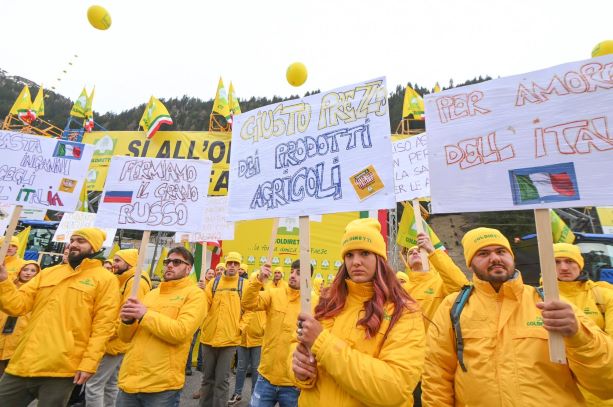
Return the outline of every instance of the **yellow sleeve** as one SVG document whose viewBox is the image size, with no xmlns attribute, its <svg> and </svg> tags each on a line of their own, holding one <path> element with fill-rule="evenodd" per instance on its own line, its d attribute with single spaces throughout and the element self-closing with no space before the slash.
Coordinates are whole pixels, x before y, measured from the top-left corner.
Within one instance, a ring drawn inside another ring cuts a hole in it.
<svg viewBox="0 0 613 407">
<path fill-rule="evenodd" d="M 128 343 L 131 341 L 138 328 L 139 322 L 135 320 L 132 324 L 127 324 L 120 320 L 119 326 L 117 330 L 117 335 L 122 342 Z"/>
<path fill-rule="evenodd" d="M 101 285 L 96 294 L 96 299 L 93 312 L 93 317 L 89 341 L 77 370 L 91 373 L 95 372 L 100 361 L 104 354 L 106 343 L 115 331 L 115 323 L 117 319 L 120 301 L 118 281 L 114 277 L 105 281 L 101 281 Z"/>
<path fill-rule="evenodd" d="M 24 284 L 18 289 L 10 279 L 0 282 L 0 310 L 11 316 L 20 316 L 25 315 L 32 310 L 37 291 L 40 283 L 40 272 L 27 284 Z"/>
<path fill-rule="evenodd" d="M 405 312 L 390 331 L 377 358 L 366 354 L 352 348 L 349 344 L 325 328 L 313 344 L 312 351 L 318 363 L 343 390 L 366 405 L 395 406 L 406 404 L 421 376 L 424 361 L 425 343 L 424 325 L 420 312 Z"/>
<path fill-rule="evenodd" d="M 270 306 L 271 302 L 270 292 L 267 290 L 261 292 L 263 285 L 257 278 L 247 284 L 242 296 L 241 302 L 241 306 L 244 310 L 253 311 L 267 311 Z"/>
<path fill-rule="evenodd" d="M 599 287 L 598 286 L 593 288 L 598 291 L 599 295 L 602 300 L 604 309 L 604 314 L 605 324 L 604 331 L 611 337 L 613 337 L 613 291 Z"/>
<path fill-rule="evenodd" d="M 199 289 L 189 293 L 179 312 L 176 319 L 171 318 L 156 311 L 148 310 L 143 317 L 140 323 L 140 328 L 149 330 L 154 335 L 160 339 L 168 343 L 178 345 L 192 339 L 194 333 L 201 325 L 205 317 L 208 310 L 207 304 Z"/>
<path fill-rule="evenodd" d="M 573 336 L 564 338 L 569 367 L 577 379 L 578 383 L 590 392 L 602 399 L 608 399 L 613 398 L 613 363 L 613 338 L 598 328 L 594 322 L 588 318 L 580 311 L 576 311 L 579 328 L 577 333 Z"/>
<path fill-rule="evenodd" d="M 241 316 L 239 323 L 239 329 L 243 334 L 249 325 L 252 319 L 255 315 L 255 311 L 245 311 Z"/>
<path fill-rule="evenodd" d="M 444 285 L 446 294 L 450 294 L 455 292 L 459 292 L 463 286 L 469 284 L 469 282 L 466 276 L 462 271 L 454 262 L 447 253 L 442 250 L 435 250 L 433 253 L 429 254 L 429 260 L 439 273 Z"/>
<path fill-rule="evenodd" d="M 443 406 L 454 406 L 455 402 L 454 377 L 458 363 L 455 351 L 454 337 L 449 314 L 450 309 L 455 297 L 454 295 L 451 300 L 448 296 L 441 304 L 433 317 L 433 321 L 429 327 L 426 340 L 426 349 L 424 369 L 422 380 L 422 402 L 424 406 L 434 407 Z"/>
</svg>

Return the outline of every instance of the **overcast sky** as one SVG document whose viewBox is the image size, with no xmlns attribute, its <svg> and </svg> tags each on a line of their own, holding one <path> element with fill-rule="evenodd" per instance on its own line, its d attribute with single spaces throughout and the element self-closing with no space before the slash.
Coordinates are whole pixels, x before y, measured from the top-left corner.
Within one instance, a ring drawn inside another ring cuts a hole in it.
<svg viewBox="0 0 613 407">
<path fill-rule="evenodd" d="M 151 95 L 166 98 L 186 95 L 207 99 L 214 97 L 219 76 L 223 76 L 226 87 L 232 79 L 238 97 L 302 94 L 308 90 L 332 88 L 385 75 L 390 90 L 409 81 L 432 88 L 437 80 L 444 87 L 452 77 L 457 83 L 481 75 L 508 76 L 590 57 L 591 49 L 600 41 L 613 38 L 613 0 L 469 0 L 372 1 L 360 0 L 273 0 L 249 1 L 173 0 L 101 0 L 96 3 L 74 0 L 4 1 L 0 13 L 0 67 L 10 74 L 26 77 L 47 87 L 56 86 L 58 92 L 75 100 L 83 86 L 96 86 L 94 109 L 100 112 L 124 110 L 147 101 Z M 91 4 L 100 4 L 109 9 L 113 22 L 109 30 L 100 32 L 89 25 L 85 13 Z M 307 84 L 295 89 L 285 81 L 285 70 L 292 61 L 304 62 L 310 72 Z"/>
</svg>

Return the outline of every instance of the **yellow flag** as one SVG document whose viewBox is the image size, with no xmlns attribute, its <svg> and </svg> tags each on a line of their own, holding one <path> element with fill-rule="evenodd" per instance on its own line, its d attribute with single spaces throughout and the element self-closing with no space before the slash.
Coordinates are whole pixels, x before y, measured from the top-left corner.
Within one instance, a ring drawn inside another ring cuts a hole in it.
<svg viewBox="0 0 613 407">
<path fill-rule="evenodd" d="M 9 113 L 17 116 L 24 124 L 28 124 L 32 122 L 35 116 L 32 117 L 32 102 L 29 87 L 25 85 L 15 102 L 11 109 Z"/>
<path fill-rule="evenodd" d="M 85 108 L 85 118 L 83 126 L 87 132 L 91 132 L 93 130 L 94 126 L 93 108 L 92 108 L 95 91 L 95 85 L 91 93 L 87 98 Z"/>
<path fill-rule="evenodd" d="M 213 112 L 221 115 L 226 118 L 230 118 L 231 114 L 230 113 L 230 108 L 228 102 L 228 98 L 227 93 L 223 84 L 222 78 L 220 77 L 217 91 L 215 99 L 213 106 Z"/>
<path fill-rule="evenodd" d="M 15 236 L 19 239 L 19 248 L 17 252 L 17 255 L 22 258 L 23 258 L 25 253 L 29 238 L 29 237 L 31 230 L 31 226 L 29 226 L 23 230 Z"/>
<path fill-rule="evenodd" d="M 235 115 L 241 114 L 241 110 L 238 99 L 236 97 L 232 82 L 231 81 L 229 87 L 228 98 L 229 108 L 232 116 Z"/>
<path fill-rule="evenodd" d="M 75 117 L 84 118 L 87 116 L 85 115 L 88 96 L 85 88 L 84 87 L 78 99 L 74 103 L 72 108 L 70 112 L 70 115 Z"/>
<path fill-rule="evenodd" d="M 575 236 L 571 229 L 568 226 L 559 216 L 553 209 L 550 212 L 552 231 L 553 243 L 568 243 L 572 244 L 575 240 Z"/>
<path fill-rule="evenodd" d="M 417 245 L 417 232 L 414 214 L 412 207 L 405 205 L 405 207 L 400 221 L 398 225 L 397 243 L 402 246 L 409 248 Z M 433 245 L 436 249 L 445 249 L 443 244 L 435 233 L 425 221 L 423 221 L 424 226 L 424 230 L 427 230 Z"/>
<path fill-rule="evenodd" d="M 163 281 L 163 274 L 164 268 L 163 261 L 168 255 L 168 249 L 167 247 L 163 247 L 161 252 L 154 269 L 153 274 L 156 275 Z"/>
<path fill-rule="evenodd" d="M 118 252 L 120 249 L 119 244 L 115 242 L 113 245 L 109 255 L 109 258 L 112 258 L 116 252 Z"/>
<path fill-rule="evenodd" d="M 84 212 L 89 212 L 88 204 L 87 185 L 85 182 L 82 188 L 77 206 L 77 211 Z"/>
<path fill-rule="evenodd" d="M 439 82 L 436 82 L 433 93 L 437 93 L 441 91 L 440 87 L 438 83 Z"/>
<path fill-rule="evenodd" d="M 414 90 L 408 85 L 405 90 L 403 106 L 403 112 L 402 116 L 405 118 L 412 114 L 414 119 L 423 119 L 424 113 L 424 103 L 422 97 Z"/>
<path fill-rule="evenodd" d="M 139 123 L 146 133 L 148 139 L 152 138 L 159 129 L 162 124 L 172 125 L 173 121 L 166 107 L 158 99 L 153 96 L 151 96 L 150 100 L 145 109 Z"/>
<path fill-rule="evenodd" d="M 45 108 L 44 103 L 44 93 L 42 85 L 39 89 L 37 94 L 32 105 L 32 109 L 31 109 L 36 117 L 43 117 Z"/>
</svg>

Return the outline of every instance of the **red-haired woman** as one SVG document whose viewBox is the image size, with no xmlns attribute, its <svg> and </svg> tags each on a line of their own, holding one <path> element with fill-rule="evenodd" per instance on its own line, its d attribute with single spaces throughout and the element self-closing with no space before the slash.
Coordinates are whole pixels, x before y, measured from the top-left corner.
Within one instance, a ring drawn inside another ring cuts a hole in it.
<svg viewBox="0 0 613 407">
<path fill-rule="evenodd" d="M 422 315 L 415 301 L 404 291 L 386 260 L 386 246 L 380 231 L 381 227 L 378 221 L 369 218 L 352 221 L 347 226 L 341 242 L 344 262 L 331 286 L 323 291 L 314 316 L 300 314 L 298 323 L 297 336 L 299 342 L 292 356 L 291 369 L 297 385 L 301 389 L 298 406 L 411 406 L 413 402 L 412 393 L 420 378 L 424 362 L 425 336 Z"/>
</svg>

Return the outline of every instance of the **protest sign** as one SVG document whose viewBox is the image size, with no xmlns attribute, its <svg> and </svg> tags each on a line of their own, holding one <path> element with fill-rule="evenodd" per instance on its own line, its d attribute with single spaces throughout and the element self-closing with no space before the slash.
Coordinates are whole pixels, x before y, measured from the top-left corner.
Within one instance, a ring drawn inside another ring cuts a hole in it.
<svg viewBox="0 0 613 407">
<path fill-rule="evenodd" d="M 0 203 L 0 235 L 2 235 L 9 223 L 10 219 L 15 207 L 15 205 Z M 20 212 L 19 220 L 43 220 L 46 213 L 46 210 L 31 208 L 26 209 L 22 209 L 21 214 Z"/>
<path fill-rule="evenodd" d="M 211 162 L 203 160 L 184 160 L 124 157 L 117 156 L 112 158 L 103 194 L 101 198 L 95 223 L 99 227 L 118 228 L 151 231 L 152 230 L 162 231 L 189 232 L 203 228 L 205 206 L 211 170 Z"/>
<path fill-rule="evenodd" d="M 0 130 L 0 155 L 2 159 L 0 166 L 0 203 L 14 204 L 29 208 L 49 209 L 66 212 L 71 212 L 75 210 L 84 180 L 93 152 L 91 146 L 81 143 L 70 141 L 53 139 L 20 133 Z"/>
<path fill-rule="evenodd" d="M 427 137 L 425 132 L 420 134 L 411 136 L 396 135 L 392 136 L 393 146 L 393 155 L 395 190 L 396 202 L 411 200 L 415 198 L 430 197 L 430 183 L 428 165 L 428 158 Z"/>
<path fill-rule="evenodd" d="M 96 215 L 95 213 L 81 212 L 77 211 L 72 213 L 65 213 L 62 218 L 58 226 L 52 239 L 52 241 L 60 243 L 69 243 L 73 231 L 86 227 L 93 227 L 95 222 Z M 105 228 L 106 235 L 106 239 L 103 244 L 103 247 L 112 247 L 116 232 L 116 228 Z"/>
<path fill-rule="evenodd" d="M 386 86 L 384 77 L 302 98 L 274 104 L 242 114 L 234 118 L 229 193 L 230 220 L 238 220 L 301 216 L 337 212 L 389 208 L 394 206 L 392 155 Z"/>
<path fill-rule="evenodd" d="M 219 196 L 217 197 L 208 197 L 206 200 L 204 218 L 204 226 L 200 231 L 194 232 L 184 232 L 175 234 L 175 243 L 190 242 L 204 242 L 214 240 L 230 240 L 234 239 L 234 223 L 227 221 L 228 207 L 228 200 L 227 196 Z"/>
<path fill-rule="evenodd" d="M 565 64 L 534 72 L 453 89 L 426 96 L 426 106 L 432 206 L 433 212 L 442 213 L 592 206 L 611 204 L 613 200 L 613 191 L 609 186 L 609 178 L 613 170 L 613 104 L 613 54 L 589 60 Z"/>
</svg>

